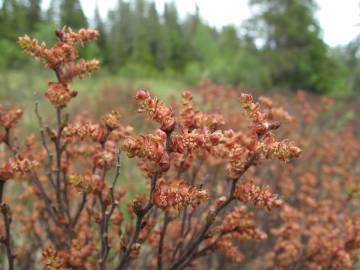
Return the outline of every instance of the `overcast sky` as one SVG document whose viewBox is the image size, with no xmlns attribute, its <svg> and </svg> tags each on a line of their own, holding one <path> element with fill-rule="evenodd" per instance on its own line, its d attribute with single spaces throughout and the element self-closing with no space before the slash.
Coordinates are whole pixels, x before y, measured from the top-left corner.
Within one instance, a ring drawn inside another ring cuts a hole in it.
<svg viewBox="0 0 360 270">
<path fill-rule="evenodd" d="M 359 4 L 360 0 L 316 0 L 319 8 L 317 15 L 318 19 L 323 30 L 323 35 L 325 42 L 331 46 L 346 44 L 360 34 L 360 11 Z M 193 13 L 197 2 L 199 7 L 201 16 L 212 26 L 220 27 L 229 24 L 240 25 L 242 21 L 248 18 L 252 14 L 247 4 L 248 0 L 174 0 L 182 17 L 189 13 Z M 82 0 L 81 1 L 84 11 L 88 17 L 92 17 L 94 13 L 94 9 L 97 1 L 98 1 L 100 11 L 102 16 L 106 17 L 108 10 L 116 5 L 117 0 Z M 162 11 L 164 3 L 168 0 L 155 0 L 159 11 Z M 45 0 L 45 5 L 51 0 Z"/>
</svg>

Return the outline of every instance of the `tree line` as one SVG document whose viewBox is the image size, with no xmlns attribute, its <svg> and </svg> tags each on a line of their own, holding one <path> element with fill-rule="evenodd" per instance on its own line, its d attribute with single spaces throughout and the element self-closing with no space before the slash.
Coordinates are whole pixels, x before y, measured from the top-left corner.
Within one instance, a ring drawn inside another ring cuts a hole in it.
<svg viewBox="0 0 360 270">
<path fill-rule="evenodd" d="M 153 76 L 180 77 L 188 83 L 195 83 L 202 79 L 208 78 L 216 82 L 230 84 L 241 84 L 248 87 L 267 88 L 305 89 L 313 92 L 346 94 L 358 92 L 360 83 L 359 38 L 346 46 L 330 49 L 324 42 L 319 24 L 315 17 L 316 5 L 315 0 L 249 0 L 249 4 L 259 11 L 239 27 L 230 25 L 219 29 L 212 27 L 202 19 L 199 9 L 185 18 L 180 18 L 175 4 L 171 2 L 165 3 L 162 14 L 158 11 L 154 2 L 146 0 L 123 1 L 119 0 L 116 6 L 110 11 L 105 19 L 101 17 L 97 7 L 91 19 L 85 16 L 79 0 L 52 0 L 47 10 L 42 9 L 42 0 L 2 0 L 0 7 L 0 69 L 21 67 L 27 60 L 18 51 L 15 40 L 19 34 L 28 33 L 48 43 L 54 42 L 49 33 L 54 26 L 69 26 L 75 29 L 89 26 L 97 28 L 101 32 L 101 37 L 96 44 L 86 49 L 84 53 L 88 57 L 101 58 L 103 65 L 111 72 L 130 77 Z"/>
</svg>

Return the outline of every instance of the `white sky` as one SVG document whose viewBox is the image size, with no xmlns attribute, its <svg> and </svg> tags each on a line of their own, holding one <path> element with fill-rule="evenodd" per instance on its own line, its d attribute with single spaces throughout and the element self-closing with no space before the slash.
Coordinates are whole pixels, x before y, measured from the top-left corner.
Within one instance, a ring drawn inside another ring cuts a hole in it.
<svg viewBox="0 0 360 270">
<path fill-rule="evenodd" d="M 316 0 L 319 7 L 317 15 L 321 26 L 323 30 L 323 37 L 326 43 L 332 46 L 346 44 L 360 34 L 360 0 Z M 196 3 L 199 7 L 201 16 L 206 21 L 213 26 L 220 27 L 229 24 L 240 25 L 242 21 L 248 18 L 252 14 L 247 4 L 247 0 L 175 0 L 180 16 L 184 17 L 188 13 L 192 13 L 195 9 Z M 100 11 L 102 16 L 105 17 L 109 9 L 116 5 L 117 0 L 81 0 L 84 11 L 88 17 L 92 17 L 94 13 L 94 9 L 97 1 L 98 1 Z M 170 0 L 155 0 L 159 11 L 162 11 L 164 3 Z M 45 0 L 44 3 L 45 4 L 51 0 Z"/>
</svg>

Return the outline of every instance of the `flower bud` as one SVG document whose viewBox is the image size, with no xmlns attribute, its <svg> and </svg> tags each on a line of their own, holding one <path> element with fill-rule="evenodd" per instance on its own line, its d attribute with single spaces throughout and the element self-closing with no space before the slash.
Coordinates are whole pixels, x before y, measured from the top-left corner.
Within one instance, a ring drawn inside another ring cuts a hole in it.
<svg viewBox="0 0 360 270">
<path fill-rule="evenodd" d="M 197 137 L 196 135 L 195 142 L 200 146 L 204 145 L 205 141 L 205 136 L 203 134 L 199 134 Z"/>
<path fill-rule="evenodd" d="M 149 93 L 143 90 L 139 90 L 136 94 L 135 99 L 141 101 L 139 100 L 144 100 L 149 97 Z"/>
</svg>

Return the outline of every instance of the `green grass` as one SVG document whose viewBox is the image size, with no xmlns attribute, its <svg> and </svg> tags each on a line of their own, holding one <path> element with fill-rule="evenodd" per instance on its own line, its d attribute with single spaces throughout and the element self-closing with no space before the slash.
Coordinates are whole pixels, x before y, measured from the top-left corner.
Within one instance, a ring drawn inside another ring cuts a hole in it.
<svg viewBox="0 0 360 270">
<path fill-rule="evenodd" d="M 25 112 L 24 116 L 20 124 L 21 127 L 31 131 L 35 130 L 37 126 L 34 110 L 36 101 L 39 103 L 40 110 L 45 117 L 52 118 L 50 113 L 51 107 L 48 102 L 43 96 L 46 89 L 48 81 L 52 81 L 57 80 L 51 71 L 44 70 L 39 64 L 38 66 L 26 67 L 21 70 L 2 71 L 0 74 L 0 104 L 7 106 L 13 105 L 22 107 Z M 75 106 L 84 105 L 84 100 L 89 99 L 96 101 L 99 96 L 103 94 L 103 89 L 107 87 L 111 87 L 119 90 L 128 88 L 136 90 L 139 89 L 145 89 L 151 91 L 153 94 L 166 101 L 172 96 L 179 96 L 181 91 L 185 89 L 185 83 L 172 79 L 157 79 L 153 78 L 137 79 L 129 79 L 102 71 L 92 76 L 75 82 L 70 85 L 70 88 L 78 91 L 78 96 L 71 104 L 68 110 Z"/>
<path fill-rule="evenodd" d="M 80 97 L 83 95 L 88 95 L 95 96 L 100 93 L 101 89 L 106 86 L 120 86 L 122 87 L 131 85 L 135 88 L 145 88 L 152 91 L 155 94 L 164 99 L 168 99 L 170 95 L 175 95 L 185 88 L 185 83 L 174 79 L 167 79 L 149 78 L 129 79 L 104 72 L 99 72 L 99 73 L 75 82 L 71 84 L 71 87 L 79 91 Z M 54 74 L 50 71 L 45 71 L 37 67 L 33 68 L 26 68 L 22 70 L 2 71 L 0 77 L 0 97 L 3 102 L 17 102 L 23 104 L 34 101 L 40 97 L 45 90 L 48 81 L 55 80 Z"/>
</svg>

